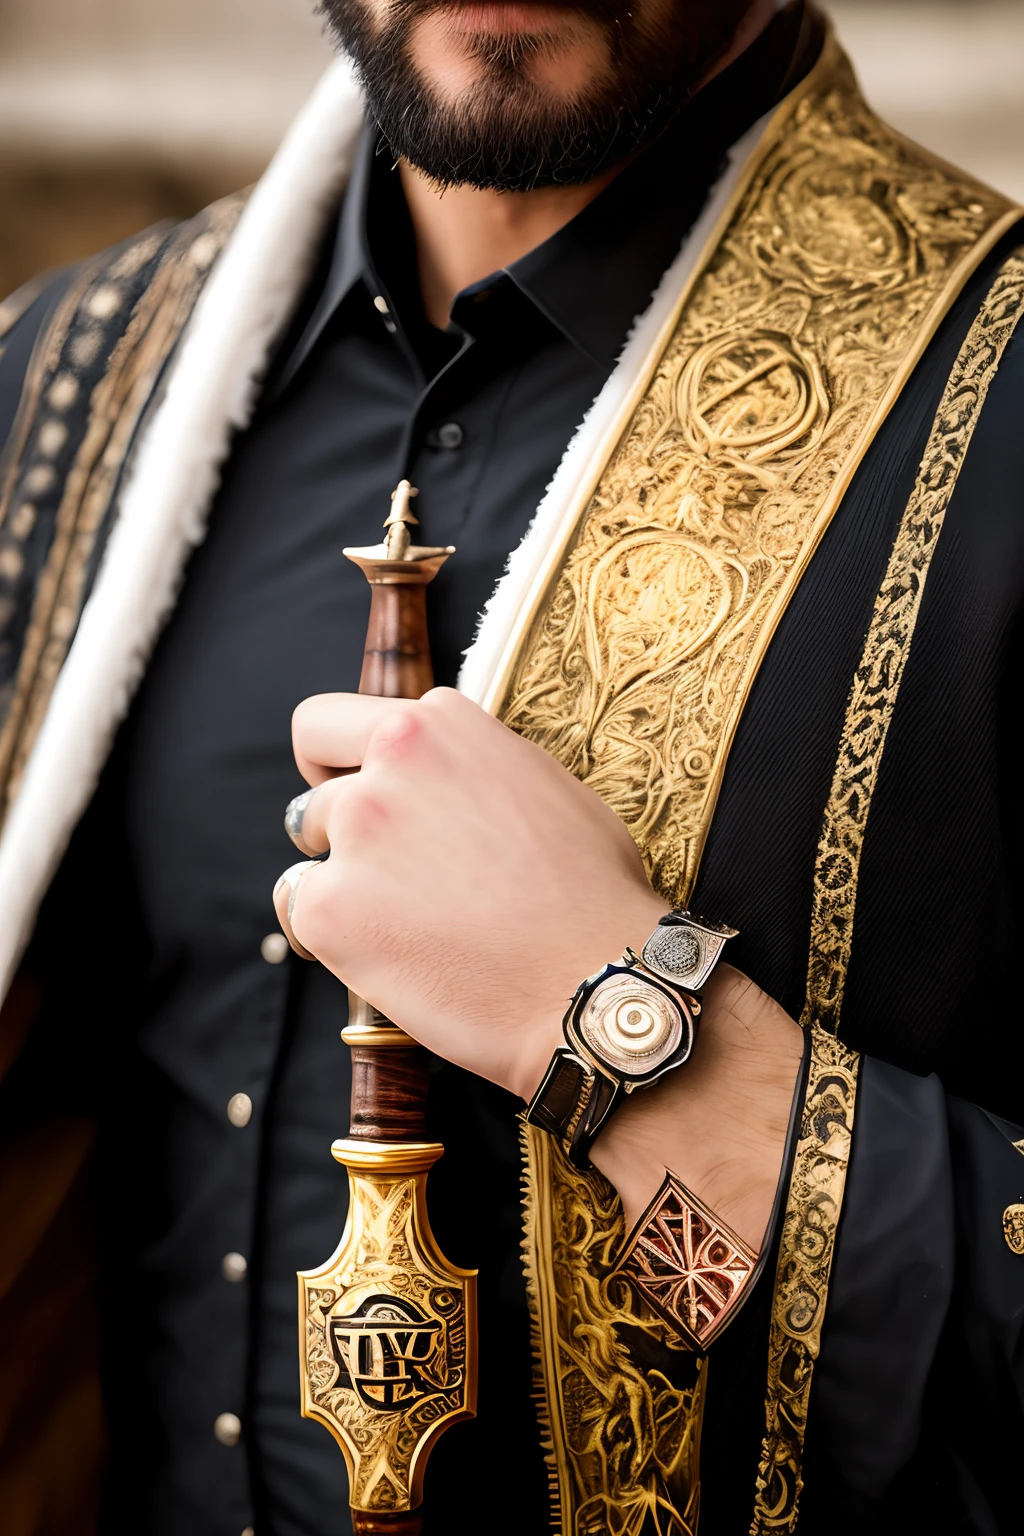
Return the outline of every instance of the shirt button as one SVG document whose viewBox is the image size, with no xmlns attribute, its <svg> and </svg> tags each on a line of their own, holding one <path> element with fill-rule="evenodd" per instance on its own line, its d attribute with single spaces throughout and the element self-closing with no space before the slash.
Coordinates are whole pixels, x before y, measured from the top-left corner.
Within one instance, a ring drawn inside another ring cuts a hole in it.
<svg viewBox="0 0 1024 1536">
<path fill-rule="evenodd" d="M 222 1260 L 221 1268 L 224 1279 L 232 1283 L 239 1283 L 246 1278 L 248 1265 L 246 1258 L 241 1254 L 236 1252 L 229 1252 Z"/>
<path fill-rule="evenodd" d="M 231 1124 L 237 1128 L 245 1128 L 250 1121 L 253 1105 L 250 1097 L 244 1093 L 236 1093 L 229 1101 L 227 1107 L 227 1116 Z"/>
<path fill-rule="evenodd" d="M 374 306 L 383 318 L 385 327 L 389 333 L 394 334 L 397 328 L 392 316 L 386 300 L 382 295 L 376 295 L 373 299 Z"/>
<path fill-rule="evenodd" d="M 236 1414 L 228 1412 L 218 1415 L 214 1424 L 214 1435 L 220 1444 L 230 1447 L 236 1446 L 241 1436 L 242 1428 L 240 1419 Z"/>
<path fill-rule="evenodd" d="M 287 939 L 283 933 L 275 932 L 265 936 L 261 942 L 260 950 L 263 960 L 272 965 L 278 965 L 284 962 L 290 952 L 290 946 Z"/>
<path fill-rule="evenodd" d="M 458 422 L 446 422 L 429 434 L 427 441 L 430 446 L 451 450 L 457 449 L 462 445 L 465 435 L 463 427 Z"/>
</svg>

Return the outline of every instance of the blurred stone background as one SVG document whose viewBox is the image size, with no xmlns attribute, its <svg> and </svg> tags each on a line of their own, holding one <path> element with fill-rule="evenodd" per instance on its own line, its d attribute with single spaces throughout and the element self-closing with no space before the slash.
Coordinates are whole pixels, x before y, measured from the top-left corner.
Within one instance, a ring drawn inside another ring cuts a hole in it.
<svg viewBox="0 0 1024 1536">
<path fill-rule="evenodd" d="M 66 263 L 104 247 L 159 218 L 184 216 L 225 192 L 257 177 L 288 122 L 331 56 L 311 0 L 0 0 L 0 297 L 36 271 Z M 1024 202 L 1024 0 L 826 0 L 874 105 L 896 126 Z"/>
</svg>

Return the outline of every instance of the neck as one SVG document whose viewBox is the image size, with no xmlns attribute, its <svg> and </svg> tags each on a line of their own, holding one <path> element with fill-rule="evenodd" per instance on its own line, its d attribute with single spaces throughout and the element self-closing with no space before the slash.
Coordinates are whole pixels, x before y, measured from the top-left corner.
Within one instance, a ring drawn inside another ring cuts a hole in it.
<svg viewBox="0 0 1024 1536">
<path fill-rule="evenodd" d="M 427 320 L 441 330 L 448 324 L 453 298 L 464 288 L 511 264 L 555 234 L 600 194 L 629 162 L 623 162 L 581 186 L 547 186 L 524 192 L 498 192 L 463 184 L 443 190 L 405 159 L 398 167 L 416 238 L 419 278 Z M 701 87 L 731 64 L 762 32 L 778 9 L 777 0 L 754 0 L 729 47 L 701 82 Z"/>
</svg>

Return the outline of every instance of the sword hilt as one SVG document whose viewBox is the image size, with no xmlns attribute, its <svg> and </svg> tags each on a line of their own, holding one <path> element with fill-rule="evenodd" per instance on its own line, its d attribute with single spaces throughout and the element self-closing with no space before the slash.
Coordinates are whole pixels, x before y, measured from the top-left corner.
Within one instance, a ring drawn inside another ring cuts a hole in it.
<svg viewBox="0 0 1024 1536">
<path fill-rule="evenodd" d="M 458 1269 L 445 1259 L 432 1234 L 426 1207 L 426 1179 L 443 1146 L 425 1140 L 429 1053 L 364 1000 L 349 991 L 349 1023 L 341 1034 L 352 1053 L 351 1119 L 348 1139 L 334 1143 L 332 1153 L 349 1171 L 349 1217 L 339 1248 L 325 1267 L 300 1274 L 302 1413 L 323 1423 L 338 1440 L 348 1463 L 353 1529 L 357 1536 L 419 1536 L 424 1467 L 431 1448 L 445 1428 L 476 1413 L 476 1272 Z M 371 603 L 359 693 L 394 698 L 419 698 L 433 686 L 424 592 L 454 548 L 415 546 L 411 541 L 413 487 L 404 479 L 393 495 L 384 544 L 343 551 L 363 571 L 371 587 Z"/>
</svg>

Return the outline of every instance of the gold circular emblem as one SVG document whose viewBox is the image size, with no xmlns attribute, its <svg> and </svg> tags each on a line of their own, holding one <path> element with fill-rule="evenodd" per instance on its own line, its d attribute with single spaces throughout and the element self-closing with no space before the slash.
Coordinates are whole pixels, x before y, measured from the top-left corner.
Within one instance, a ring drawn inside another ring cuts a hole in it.
<svg viewBox="0 0 1024 1536">
<path fill-rule="evenodd" d="M 1004 1236 L 1007 1244 L 1013 1253 L 1024 1256 L 1024 1204 L 1011 1204 L 1004 1210 L 1002 1219 Z"/>
<path fill-rule="evenodd" d="M 819 438 L 828 418 L 828 396 L 815 357 L 787 335 L 765 331 L 717 336 L 696 348 L 677 377 L 675 388 L 676 414 L 692 446 L 701 456 L 716 460 L 723 457 L 756 465 L 781 458 L 799 442 L 804 453 Z"/>
</svg>

